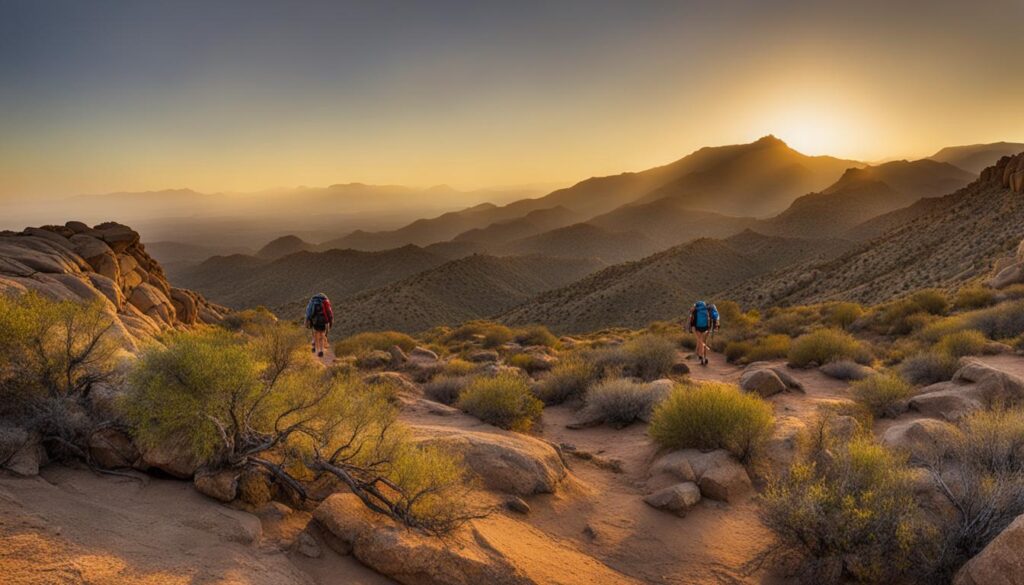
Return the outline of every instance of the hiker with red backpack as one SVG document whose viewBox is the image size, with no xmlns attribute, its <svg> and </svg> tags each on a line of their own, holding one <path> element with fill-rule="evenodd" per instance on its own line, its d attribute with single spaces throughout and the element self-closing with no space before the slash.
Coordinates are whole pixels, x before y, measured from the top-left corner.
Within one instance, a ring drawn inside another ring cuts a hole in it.
<svg viewBox="0 0 1024 585">
<path fill-rule="evenodd" d="M 700 299 L 691 307 L 687 330 L 696 335 L 696 346 L 697 354 L 701 364 L 706 366 L 708 362 L 707 354 L 709 337 L 720 327 L 720 317 L 717 308 L 714 304 L 710 304 Z"/>
<path fill-rule="evenodd" d="M 312 351 L 320 357 L 323 357 L 327 342 L 327 334 L 333 324 L 333 311 L 328 297 L 323 293 L 318 293 L 312 297 L 307 305 L 305 313 L 305 323 L 307 327 L 313 330 L 312 337 Z"/>
</svg>

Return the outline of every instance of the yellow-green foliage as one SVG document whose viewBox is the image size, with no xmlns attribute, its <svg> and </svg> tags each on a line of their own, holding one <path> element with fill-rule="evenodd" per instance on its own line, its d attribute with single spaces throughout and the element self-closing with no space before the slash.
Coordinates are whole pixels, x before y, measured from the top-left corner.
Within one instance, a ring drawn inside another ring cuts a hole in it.
<svg viewBox="0 0 1024 585">
<path fill-rule="evenodd" d="M 449 376 L 463 376 L 471 374 L 475 372 L 479 369 L 478 365 L 460 358 L 453 358 L 445 363 L 443 373 Z"/>
<path fill-rule="evenodd" d="M 800 307 L 776 308 L 772 309 L 764 323 L 765 327 L 769 333 L 786 335 L 792 337 L 801 335 L 811 328 L 818 320 L 819 316 L 815 310 L 810 307 L 798 306 Z"/>
<path fill-rule="evenodd" d="M 792 343 L 789 353 L 789 362 L 799 367 L 805 367 L 813 362 L 820 365 L 840 359 L 850 359 L 859 363 L 867 363 L 870 359 L 870 355 L 862 344 L 847 332 L 836 329 L 818 329 L 798 338 Z"/>
<path fill-rule="evenodd" d="M 1024 284 L 1014 284 L 1001 289 L 998 293 L 998 298 L 1001 300 L 1015 300 L 1024 299 Z"/>
<path fill-rule="evenodd" d="M 967 309 L 977 309 L 989 306 L 996 302 L 995 294 L 991 289 L 978 285 L 974 285 L 967 287 L 961 288 L 957 293 L 955 301 L 955 307 L 962 310 Z"/>
<path fill-rule="evenodd" d="M 536 396 L 546 404 L 559 404 L 568 400 L 582 398 L 591 382 L 596 379 L 599 373 L 596 368 L 594 363 L 577 353 L 572 353 L 562 358 L 547 375 L 542 378 L 535 389 Z"/>
<path fill-rule="evenodd" d="M 532 394 L 528 384 L 522 377 L 509 373 L 500 373 L 493 377 L 478 377 L 463 389 L 458 400 L 458 407 L 484 421 L 502 428 L 524 432 L 529 430 L 542 413 L 543 403 Z"/>
<path fill-rule="evenodd" d="M 335 345 L 335 353 L 339 356 L 361 354 L 373 350 L 387 351 L 393 346 L 398 346 L 404 351 L 408 351 L 416 347 L 417 343 L 411 336 L 403 333 L 390 331 L 382 332 L 367 332 L 356 334 L 342 340 Z"/>
<path fill-rule="evenodd" d="M 692 350 L 696 349 L 697 343 L 696 336 L 691 333 L 683 333 L 678 336 L 678 342 L 681 347 Z"/>
<path fill-rule="evenodd" d="M 109 334 L 113 323 L 102 302 L 83 303 L 70 301 L 50 301 L 34 293 L 13 297 L 0 295 L 0 413 L 20 411 L 28 407 L 28 400 L 72 398 L 76 400 L 88 393 L 96 385 L 108 379 L 112 372 L 118 347 Z"/>
<path fill-rule="evenodd" d="M 649 381 L 665 377 L 669 374 L 677 356 L 675 344 L 663 337 L 647 334 L 635 338 L 629 341 L 623 346 L 623 350 L 629 362 L 631 374 Z"/>
<path fill-rule="evenodd" d="M 534 359 L 531 355 L 523 353 L 518 353 L 507 358 L 506 363 L 510 366 L 519 368 L 529 372 L 534 361 Z"/>
<path fill-rule="evenodd" d="M 940 291 L 932 289 L 925 289 L 911 295 L 878 308 L 874 317 L 875 324 L 883 333 L 903 335 L 920 328 L 930 322 L 929 316 L 943 315 L 948 309 L 949 304 L 944 294 Z"/>
<path fill-rule="evenodd" d="M 753 349 L 753 343 L 746 341 L 727 341 L 722 351 L 728 362 L 733 363 L 746 363 L 747 357 Z"/>
<path fill-rule="evenodd" d="M 904 378 L 915 385 L 927 385 L 950 380 L 958 368 L 958 359 L 944 352 L 926 351 L 917 354 L 904 361 L 900 366 L 900 370 Z"/>
<path fill-rule="evenodd" d="M 1007 301 L 994 306 L 967 312 L 931 323 L 920 331 L 919 337 L 930 342 L 936 341 L 947 334 L 970 329 L 978 330 L 990 339 L 1007 339 L 1012 338 L 1024 331 L 1024 301 Z"/>
<path fill-rule="evenodd" d="M 910 471 L 903 459 L 874 442 L 870 437 L 833 437 L 826 428 L 819 436 L 805 442 L 811 448 L 799 456 L 788 472 L 772 480 L 763 494 L 761 511 L 763 523 L 775 532 L 783 549 L 782 554 L 799 561 L 802 581 L 809 583 L 840 583 L 847 578 L 864 583 L 905 583 L 903 577 L 917 566 L 922 544 L 929 534 L 919 525 Z"/>
<path fill-rule="evenodd" d="M 979 331 L 972 330 L 966 330 L 944 335 L 936 344 L 936 350 L 955 358 L 973 355 L 977 355 L 982 353 L 989 340 Z"/>
<path fill-rule="evenodd" d="M 724 352 L 728 362 L 747 363 L 758 361 L 778 359 L 788 356 L 791 345 L 791 339 L 785 334 L 774 334 L 758 338 L 754 342 L 746 341 L 732 341 L 726 344 Z"/>
<path fill-rule="evenodd" d="M 710 449 L 725 448 L 741 459 L 748 459 L 771 433 L 774 420 L 771 405 L 755 394 L 746 394 L 733 385 L 716 382 L 693 386 L 680 386 L 655 408 L 648 432 L 654 441 L 663 447 L 673 449 L 687 448 Z"/>
<path fill-rule="evenodd" d="M 744 313 L 738 303 L 728 300 L 716 302 L 722 324 L 732 329 L 737 330 L 748 330 L 758 324 L 760 320 L 760 315 L 755 309 Z"/>
<path fill-rule="evenodd" d="M 555 347 L 559 341 L 544 325 L 529 325 L 515 331 L 515 341 L 524 346 L 538 346 Z"/>
<path fill-rule="evenodd" d="M 829 324 L 843 329 L 847 329 L 865 313 L 864 309 L 860 304 L 849 302 L 837 302 L 827 304 L 822 307 L 822 311 Z"/>
<path fill-rule="evenodd" d="M 462 324 L 442 337 L 442 342 L 450 347 L 463 343 L 478 340 L 481 345 L 488 348 L 496 348 L 512 340 L 516 333 L 507 326 L 489 321 L 476 320 Z"/>
<path fill-rule="evenodd" d="M 465 520 L 467 507 L 465 501 L 470 485 L 461 456 L 448 450 L 429 445 L 417 445 L 405 440 L 395 451 L 387 473 L 388 479 L 399 488 L 398 506 L 411 520 L 410 524 L 427 530 L 433 533 L 445 533 L 455 528 Z"/>
<path fill-rule="evenodd" d="M 226 315 L 219 325 L 232 331 L 246 331 L 273 323 L 277 321 L 276 316 L 267 308 L 263 306 L 259 306 L 253 309 L 247 309 L 239 311 L 235 311 Z"/>
<path fill-rule="evenodd" d="M 902 406 L 914 393 L 914 388 L 900 376 L 890 373 L 873 375 L 858 381 L 853 382 L 852 389 L 855 399 L 869 410 L 875 417 L 897 416 L 901 411 Z"/>
<path fill-rule="evenodd" d="M 960 331 L 970 329 L 970 325 L 965 315 L 956 315 L 935 320 L 922 327 L 914 336 L 928 343 L 934 343 L 946 335 Z"/>
</svg>

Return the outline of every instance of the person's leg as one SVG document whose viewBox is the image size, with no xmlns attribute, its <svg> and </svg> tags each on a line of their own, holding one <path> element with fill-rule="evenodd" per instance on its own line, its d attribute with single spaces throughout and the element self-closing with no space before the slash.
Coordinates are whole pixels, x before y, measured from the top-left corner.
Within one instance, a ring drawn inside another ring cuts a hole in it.
<svg viewBox="0 0 1024 585">
<path fill-rule="evenodd" d="M 705 358 L 706 350 L 706 333 L 699 330 L 695 332 L 697 343 L 697 354 L 701 361 Z"/>
<path fill-rule="evenodd" d="M 317 330 L 316 333 L 316 349 L 318 353 L 322 353 L 324 351 L 325 343 L 325 335 L 324 331 Z"/>
</svg>

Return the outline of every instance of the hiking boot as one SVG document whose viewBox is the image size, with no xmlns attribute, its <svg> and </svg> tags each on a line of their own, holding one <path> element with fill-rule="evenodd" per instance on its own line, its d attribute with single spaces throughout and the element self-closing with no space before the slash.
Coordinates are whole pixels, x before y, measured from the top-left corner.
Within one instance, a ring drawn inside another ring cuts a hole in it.
<svg viewBox="0 0 1024 585">
<path fill-rule="evenodd" d="M 315 343 L 312 347 L 312 352 L 315 353 L 317 352 L 315 345 Z"/>
<path fill-rule="evenodd" d="M 319 351 L 321 352 L 318 352 L 318 357 L 322 357 L 321 358 L 324 356 L 324 352 L 323 351 Z"/>
</svg>

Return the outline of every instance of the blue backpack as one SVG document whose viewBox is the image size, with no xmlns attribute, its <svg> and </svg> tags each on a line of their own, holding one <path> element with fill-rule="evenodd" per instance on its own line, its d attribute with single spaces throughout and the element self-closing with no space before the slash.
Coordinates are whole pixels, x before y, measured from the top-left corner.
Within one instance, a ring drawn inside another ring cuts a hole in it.
<svg viewBox="0 0 1024 585">
<path fill-rule="evenodd" d="M 709 329 L 709 313 L 707 304 L 702 300 L 696 302 L 694 306 L 694 326 L 698 329 Z"/>
</svg>

